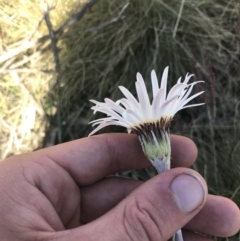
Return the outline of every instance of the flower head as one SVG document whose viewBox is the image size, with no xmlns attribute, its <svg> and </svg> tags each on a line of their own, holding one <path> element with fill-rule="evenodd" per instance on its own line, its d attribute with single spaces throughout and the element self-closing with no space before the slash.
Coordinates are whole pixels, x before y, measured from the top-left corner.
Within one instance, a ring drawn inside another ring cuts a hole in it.
<svg viewBox="0 0 240 241">
<path fill-rule="evenodd" d="M 94 113 L 99 112 L 105 113 L 108 117 L 107 117 L 92 121 L 93 126 L 98 125 L 97 128 L 90 133 L 90 136 L 103 128 L 110 125 L 119 125 L 127 128 L 128 132 L 132 132 L 137 134 L 142 145 L 144 153 L 157 169 L 164 169 L 169 168 L 170 156 L 169 126 L 170 122 L 174 116 L 179 110 L 190 107 L 201 105 L 205 103 L 197 104 L 187 105 L 190 101 L 203 93 L 204 91 L 198 93 L 190 96 L 194 85 L 202 81 L 198 81 L 188 84 L 189 80 L 194 75 L 186 75 L 184 81 L 181 83 L 181 76 L 176 83 L 167 94 L 167 87 L 168 67 L 166 67 L 163 73 L 160 87 L 154 70 L 151 71 L 151 76 L 153 100 L 150 102 L 145 83 L 140 73 L 137 73 L 136 89 L 138 98 L 138 101 L 124 86 L 119 86 L 119 88 L 125 97 L 115 102 L 107 98 L 104 99 L 105 102 L 100 102 L 93 100 L 89 100 L 95 104 L 91 109 L 93 109 Z M 156 167 L 156 160 L 161 160 L 161 162 L 167 162 L 168 167 Z"/>
<path fill-rule="evenodd" d="M 181 78 L 178 79 L 177 83 L 171 89 L 167 96 L 167 84 L 168 68 L 167 66 L 163 72 L 160 89 L 155 71 L 152 69 L 151 75 L 153 98 L 152 105 L 150 102 L 145 83 L 140 73 L 137 74 L 136 88 L 139 102 L 124 86 L 118 86 L 126 98 L 121 99 L 115 102 L 107 98 L 105 98 L 103 103 L 93 100 L 89 100 L 97 105 L 91 108 L 95 113 L 98 111 L 107 114 L 109 117 L 96 120 L 91 122 L 93 126 L 98 125 L 98 127 L 92 132 L 89 134 L 91 135 L 106 126 L 111 125 L 118 125 L 126 127 L 130 131 L 137 131 L 145 125 L 154 124 L 161 126 L 163 128 L 167 126 L 175 114 L 180 110 L 186 108 L 205 104 L 203 103 L 199 104 L 185 105 L 190 101 L 204 92 L 204 91 L 201 92 L 189 97 L 194 85 L 204 81 L 199 81 L 188 84 L 188 82 L 193 75 L 186 75 L 185 79 L 181 84 Z"/>
</svg>

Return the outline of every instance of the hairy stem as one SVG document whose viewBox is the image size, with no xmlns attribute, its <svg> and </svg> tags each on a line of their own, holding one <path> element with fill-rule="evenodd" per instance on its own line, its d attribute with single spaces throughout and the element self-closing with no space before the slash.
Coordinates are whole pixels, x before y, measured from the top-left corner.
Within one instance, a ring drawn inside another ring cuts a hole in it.
<svg viewBox="0 0 240 241">
<path fill-rule="evenodd" d="M 144 153 L 151 163 L 155 168 L 159 174 L 170 169 L 171 157 L 171 151 L 170 136 L 169 131 L 162 130 L 158 130 L 158 132 L 157 133 L 151 129 L 145 132 L 141 132 L 138 136 Z M 177 233 L 172 237 L 172 241 L 184 241 L 183 238 L 181 229 L 177 231 Z"/>
</svg>

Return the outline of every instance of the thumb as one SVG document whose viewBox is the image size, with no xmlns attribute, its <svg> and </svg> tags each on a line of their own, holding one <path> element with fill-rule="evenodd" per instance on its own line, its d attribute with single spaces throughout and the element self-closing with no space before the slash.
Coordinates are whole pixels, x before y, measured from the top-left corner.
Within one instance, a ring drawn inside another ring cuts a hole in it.
<svg viewBox="0 0 240 241">
<path fill-rule="evenodd" d="M 88 224 L 74 230 L 68 231 L 68 234 L 64 238 L 70 241 L 76 240 L 121 241 L 165 241 L 169 239 L 201 210 L 205 202 L 207 190 L 205 182 L 199 174 L 192 170 L 184 168 L 176 168 L 163 173 L 153 178 L 142 185 L 133 192 L 113 209 L 100 218 Z"/>
</svg>

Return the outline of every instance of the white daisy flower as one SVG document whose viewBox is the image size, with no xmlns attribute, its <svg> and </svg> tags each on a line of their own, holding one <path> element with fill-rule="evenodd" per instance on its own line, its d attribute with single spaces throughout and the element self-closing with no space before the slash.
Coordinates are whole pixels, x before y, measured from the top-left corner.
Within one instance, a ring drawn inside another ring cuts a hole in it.
<svg viewBox="0 0 240 241">
<path fill-rule="evenodd" d="M 161 85 L 159 88 L 158 80 L 155 71 L 152 69 L 151 76 L 153 98 L 152 102 L 150 102 L 145 83 L 140 73 L 137 73 L 136 89 L 138 98 L 138 101 L 124 86 L 119 86 L 119 88 L 125 97 L 115 102 L 107 98 L 104 99 L 105 102 L 100 102 L 93 100 L 89 100 L 95 104 L 91 109 L 93 109 L 94 113 L 101 112 L 107 115 L 107 117 L 92 121 L 93 126 L 98 125 L 97 128 L 89 134 L 92 135 L 104 127 L 111 125 L 119 125 L 127 128 L 129 133 L 131 132 L 137 134 L 141 143 L 144 152 L 146 156 L 159 173 L 166 170 L 170 169 L 170 159 L 171 153 L 169 131 L 169 125 L 171 120 L 178 111 L 185 108 L 202 105 L 205 103 L 187 105 L 190 101 L 203 93 L 203 91 L 191 96 L 190 95 L 195 84 L 199 83 L 204 81 L 198 81 L 188 84 L 189 80 L 194 75 L 186 75 L 184 81 L 181 83 L 181 76 L 176 83 L 167 94 L 167 87 L 168 67 L 166 67 L 163 73 L 161 81 Z"/>
<path fill-rule="evenodd" d="M 140 73 L 137 73 L 136 89 L 138 98 L 138 102 L 136 99 L 125 87 L 121 86 L 119 87 L 125 98 L 118 100 L 116 103 L 106 97 L 104 103 L 93 100 L 89 100 L 95 104 L 91 109 L 93 109 L 95 113 L 99 111 L 109 116 L 91 122 L 89 122 L 99 126 L 89 134 L 91 135 L 103 128 L 110 125 L 119 125 L 127 128 L 129 133 L 132 132 L 138 135 L 143 151 L 146 156 L 159 173 L 164 171 L 170 169 L 171 148 L 170 143 L 169 128 L 170 122 L 176 113 L 180 110 L 186 108 L 202 105 L 205 103 L 187 105 L 190 101 L 203 93 L 203 91 L 191 96 L 190 95 L 195 84 L 204 81 L 198 81 L 188 84 L 189 80 L 194 75 L 186 75 L 184 80 L 182 83 L 180 77 L 177 82 L 171 89 L 167 96 L 167 87 L 168 67 L 166 67 L 163 73 L 160 88 L 159 86 L 156 74 L 154 70 L 151 73 L 151 77 L 153 97 L 152 104 L 150 102 L 145 83 Z M 174 236 L 172 240 L 176 240 L 183 241 L 182 233 L 180 229 Z"/>
</svg>

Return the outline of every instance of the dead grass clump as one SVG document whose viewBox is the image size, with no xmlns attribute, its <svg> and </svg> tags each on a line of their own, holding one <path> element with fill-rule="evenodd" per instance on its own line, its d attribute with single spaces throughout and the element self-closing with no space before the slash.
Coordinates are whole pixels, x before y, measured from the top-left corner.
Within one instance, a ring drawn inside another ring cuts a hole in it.
<svg viewBox="0 0 240 241">
<path fill-rule="evenodd" d="M 48 122 L 46 116 L 52 112 L 52 104 L 45 101 L 45 98 L 49 90 L 49 84 L 53 78 L 54 74 L 54 64 L 52 54 L 49 47 L 49 41 L 39 41 L 40 37 L 48 35 L 48 30 L 44 21 L 43 8 L 39 1 L 22 1 L 1 1 L 0 6 L 0 70 L 1 79 L 0 84 L 0 129 L 1 133 L 0 140 L 0 158 L 2 159 L 10 155 L 24 152 L 39 148 L 45 135 L 45 129 Z M 51 14 L 52 22 L 54 28 L 61 25 L 65 21 L 73 7 L 74 1 L 58 1 L 52 8 Z"/>
<path fill-rule="evenodd" d="M 100 2 L 77 23 L 67 30 L 61 39 L 61 59 L 64 71 L 57 89 L 59 102 L 58 115 L 62 121 L 62 133 L 61 137 L 63 141 L 85 136 L 90 132 L 86 124 L 92 117 L 88 100 L 92 98 L 102 101 L 106 96 L 115 100 L 121 96 L 117 88 L 119 84 L 134 90 L 135 75 L 138 70 L 149 80 L 150 70 L 154 68 L 160 76 L 164 67 L 170 65 L 170 86 L 174 83 L 178 77 L 183 75 L 188 71 L 196 74 L 195 79 L 205 79 L 205 85 L 197 87 L 206 90 L 202 101 L 206 102 L 206 106 L 184 111 L 177 116 L 172 126 L 173 132 L 190 136 L 197 144 L 199 148 L 199 159 L 195 168 L 201 172 L 209 183 L 211 192 L 225 195 L 240 203 L 239 190 L 239 177 L 240 173 L 238 159 L 234 157 L 239 150 L 239 95 L 240 91 L 239 78 L 239 59 L 238 34 L 236 30 L 236 24 L 239 16 L 236 1 L 206 1 L 199 3 L 195 1 L 183 1 L 183 5 L 161 0 L 151 1 L 100 1 Z M 56 127 L 59 119 L 55 118 L 53 122 Z"/>
</svg>

